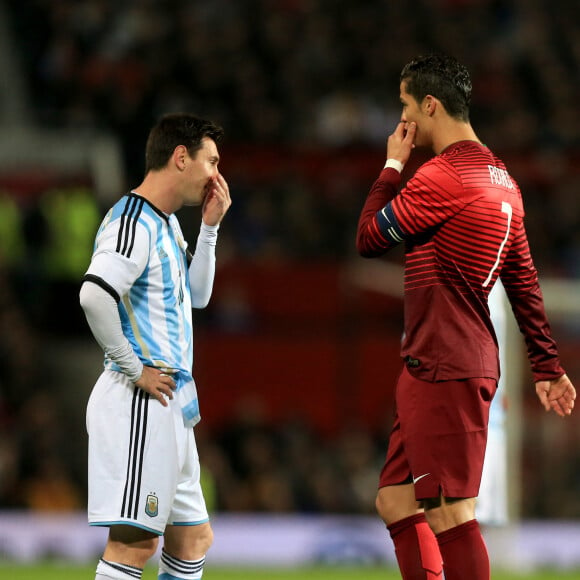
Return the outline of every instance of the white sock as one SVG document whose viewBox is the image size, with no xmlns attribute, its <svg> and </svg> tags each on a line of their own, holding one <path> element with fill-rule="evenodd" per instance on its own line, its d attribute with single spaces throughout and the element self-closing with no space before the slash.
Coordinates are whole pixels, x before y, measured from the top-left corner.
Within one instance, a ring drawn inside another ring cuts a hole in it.
<svg viewBox="0 0 580 580">
<path fill-rule="evenodd" d="M 143 570 L 129 565 L 106 561 L 101 558 L 97 566 L 95 580 L 141 580 Z"/>
<path fill-rule="evenodd" d="M 177 579 L 190 580 L 197 580 L 202 578 L 203 568 L 205 561 L 205 557 L 192 561 L 179 559 L 169 555 L 163 548 L 159 565 L 159 571 L 158 580 L 173 580 Z"/>
</svg>

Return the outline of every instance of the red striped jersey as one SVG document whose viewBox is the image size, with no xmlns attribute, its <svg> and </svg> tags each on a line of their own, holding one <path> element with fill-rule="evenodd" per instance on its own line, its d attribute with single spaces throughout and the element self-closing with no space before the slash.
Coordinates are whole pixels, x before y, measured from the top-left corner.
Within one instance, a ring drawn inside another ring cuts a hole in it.
<svg viewBox="0 0 580 580">
<path fill-rule="evenodd" d="M 357 249 L 364 258 L 380 256 L 400 242 L 405 242 L 405 263 L 404 334 L 401 353 L 410 371 L 416 376 L 428 381 L 448 380 L 476 377 L 499 378 L 497 343 L 486 299 L 499 274 L 527 345 L 535 380 L 554 378 L 564 374 L 545 313 L 536 270 L 531 257 L 524 225 L 524 212 L 520 190 L 502 162 L 486 147 L 474 141 L 461 141 L 450 146 L 439 155 L 422 165 L 399 193 L 400 174 L 394 169 L 384 169 L 372 187 L 361 213 L 357 234 Z"/>
</svg>

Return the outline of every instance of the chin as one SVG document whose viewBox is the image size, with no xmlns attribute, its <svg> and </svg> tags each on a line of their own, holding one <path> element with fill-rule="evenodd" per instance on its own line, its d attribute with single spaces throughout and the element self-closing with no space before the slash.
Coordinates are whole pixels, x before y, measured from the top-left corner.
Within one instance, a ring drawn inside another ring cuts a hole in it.
<svg viewBox="0 0 580 580">
<path fill-rule="evenodd" d="M 196 195 L 192 195 L 187 201 L 186 199 L 185 205 L 192 206 L 199 206 L 203 204 L 207 196 L 206 192 L 205 191 Z"/>
</svg>

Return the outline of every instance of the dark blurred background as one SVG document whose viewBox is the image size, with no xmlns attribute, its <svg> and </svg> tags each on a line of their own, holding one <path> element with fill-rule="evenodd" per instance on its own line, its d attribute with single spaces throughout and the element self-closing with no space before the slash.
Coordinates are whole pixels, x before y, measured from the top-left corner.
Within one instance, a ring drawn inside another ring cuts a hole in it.
<svg viewBox="0 0 580 580">
<path fill-rule="evenodd" d="M 197 326 L 194 374 L 199 384 L 203 421 L 196 429 L 210 506 L 217 511 L 338 513 L 373 513 L 376 484 L 392 419 L 392 390 L 399 368 L 398 345 L 402 322 L 398 250 L 380 262 L 378 271 L 354 255 L 354 236 L 359 212 L 368 189 L 382 167 L 386 139 L 399 119 L 399 71 L 412 56 L 435 50 L 454 54 L 471 69 L 474 87 L 471 119 L 480 138 L 503 158 L 524 192 L 530 245 L 542 277 L 575 283 L 580 275 L 580 33 L 576 1 L 514 0 L 416 0 L 413 4 L 372 0 L 214 0 L 208 1 L 139 0 L 0 0 L 0 509 L 63 510 L 84 509 L 86 478 L 86 438 L 83 408 L 101 367 L 101 356 L 86 327 L 78 302 L 79 281 L 87 267 L 98 222 L 114 200 L 142 180 L 146 132 L 163 112 L 190 111 L 220 123 L 226 130 L 220 167 L 230 185 L 233 205 L 221 228 L 214 296 L 208 310 L 194 313 Z M 570 518 L 580 516 L 580 433 L 577 416 L 565 421 L 545 415 L 536 400 L 530 375 L 525 372 L 521 385 L 510 385 L 511 397 L 523 414 L 516 474 L 525 484 L 520 513 L 525 518 Z M 553 313 L 553 327 L 568 373 L 579 382 L 580 318 L 575 304 Z M 195 245 L 200 210 L 184 209 L 179 214 L 186 237 Z M 374 283 L 386 276 L 384 293 Z"/>
</svg>

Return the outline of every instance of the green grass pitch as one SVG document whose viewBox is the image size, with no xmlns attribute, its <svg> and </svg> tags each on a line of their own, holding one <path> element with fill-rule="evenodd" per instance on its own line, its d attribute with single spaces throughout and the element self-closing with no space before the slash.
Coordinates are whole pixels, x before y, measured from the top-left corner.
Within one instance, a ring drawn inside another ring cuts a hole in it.
<svg viewBox="0 0 580 580">
<path fill-rule="evenodd" d="M 203 576 L 204 580 L 350 580 L 354 579 L 367 580 L 400 580 L 400 576 L 397 571 L 378 567 L 342 567 L 324 566 L 289 569 L 251 568 L 213 568 L 208 565 Z M 94 580 L 94 574 L 95 566 L 76 567 L 63 564 L 47 564 L 32 566 L 11 566 L 0 564 L 0 580 Z M 580 578 L 580 571 L 547 571 L 524 574 L 504 573 L 496 572 L 492 573 L 493 580 L 571 580 Z M 152 567 L 146 569 L 142 580 L 153 580 L 157 578 L 156 569 Z"/>
</svg>

